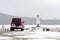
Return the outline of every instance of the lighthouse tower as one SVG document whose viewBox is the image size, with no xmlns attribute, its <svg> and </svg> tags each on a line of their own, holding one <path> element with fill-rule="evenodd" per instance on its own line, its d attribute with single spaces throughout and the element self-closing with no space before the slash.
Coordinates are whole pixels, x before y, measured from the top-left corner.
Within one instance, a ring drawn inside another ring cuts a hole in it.
<svg viewBox="0 0 60 40">
<path fill-rule="evenodd" d="M 36 22 L 37 27 L 41 27 L 39 26 L 40 24 L 40 20 L 39 15 L 37 15 Z"/>
</svg>

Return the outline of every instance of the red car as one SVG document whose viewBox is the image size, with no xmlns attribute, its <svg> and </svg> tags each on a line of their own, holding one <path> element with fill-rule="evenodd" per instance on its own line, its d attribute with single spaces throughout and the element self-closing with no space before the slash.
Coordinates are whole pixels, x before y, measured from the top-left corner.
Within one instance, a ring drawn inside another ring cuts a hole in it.
<svg viewBox="0 0 60 40">
<path fill-rule="evenodd" d="M 12 18 L 11 27 L 10 26 L 10 31 L 14 31 L 14 29 L 21 29 L 22 32 L 24 29 L 24 23 L 21 18 Z"/>
</svg>

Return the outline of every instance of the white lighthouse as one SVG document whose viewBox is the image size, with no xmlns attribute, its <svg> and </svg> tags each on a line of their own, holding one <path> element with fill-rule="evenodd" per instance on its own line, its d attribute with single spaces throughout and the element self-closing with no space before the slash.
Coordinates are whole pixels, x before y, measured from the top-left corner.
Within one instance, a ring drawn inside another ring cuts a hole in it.
<svg viewBox="0 0 60 40">
<path fill-rule="evenodd" d="M 39 15 L 37 15 L 36 22 L 37 27 L 41 27 L 39 26 L 40 24 L 40 20 Z"/>
</svg>

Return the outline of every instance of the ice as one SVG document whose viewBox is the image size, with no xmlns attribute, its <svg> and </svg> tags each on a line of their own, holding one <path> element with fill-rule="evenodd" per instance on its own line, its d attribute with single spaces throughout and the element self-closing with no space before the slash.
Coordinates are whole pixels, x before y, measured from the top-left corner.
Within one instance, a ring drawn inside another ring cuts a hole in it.
<svg viewBox="0 0 60 40">
<path fill-rule="evenodd" d="M 8 37 L 0 36 L 0 40 L 12 40 L 13 38 L 12 37 Z"/>
<path fill-rule="evenodd" d="M 30 40 L 57 40 L 55 39 L 27 39 Z"/>
<path fill-rule="evenodd" d="M 28 38 L 26 37 L 31 38 L 44 38 L 42 39 L 47 38 L 60 38 L 60 33 L 52 32 L 42 32 L 41 30 L 41 32 L 37 30 L 36 31 L 27 33 L 27 35 L 20 36 L 16 36 L 14 37 L 23 38 Z"/>
<path fill-rule="evenodd" d="M 0 37 L 1 40 L 8 40 L 6 39 L 11 40 L 15 39 L 13 40 L 17 39 L 15 40 L 20 39 L 23 40 L 21 39 L 32 40 L 59 40 L 60 38 L 60 32 L 56 31 L 58 28 L 60 31 L 60 25 L 40 25 L 40 28 L 38 29 L 36 27 L 36 25 L 25 25 L 25 28 L 28 28 L 28 30 L 20 31 L 12 31 L 14 32 L 8 31 L 3 33 L 2 33 L 2 35 Z M 51 28 L 49 29 L 53 30 L 53 32 L 51 31 L 43 31 L 42 27 L 43 29 L 43 27 L 46 28 Z M 7 29 L 5 30 L 9 29 L 8 30 L 10 29 L 10 25 L 3 25 L 5 28 L 4 30 Z M 1 31 L 3 32 L 2 26 L 1 24 L 0 26 L 0 30 L 1 29 L 0 31 L 1 34 Z M 32 30 L 32 26 L 34 28 L 36 28 L 36 29 Z M 5 35 L 5 36 L 4 37 L 4 35 Z"/>
</svg>

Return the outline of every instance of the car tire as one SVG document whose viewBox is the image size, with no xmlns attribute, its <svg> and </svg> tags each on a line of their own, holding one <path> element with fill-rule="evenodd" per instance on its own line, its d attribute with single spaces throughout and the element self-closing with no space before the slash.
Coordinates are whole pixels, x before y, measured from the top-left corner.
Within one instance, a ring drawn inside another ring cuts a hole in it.
<svg viewBox="0 0 60 40">
<path fill-rule="evenodd" d="M 12 27 L 10 27 L 10 31 L 14 31 L 14 28 Z"/>
<path fill-rule="evenodd" d="M 21 31 L 24 31 L 24 29 L 21 29 Z"/>
</svg>

